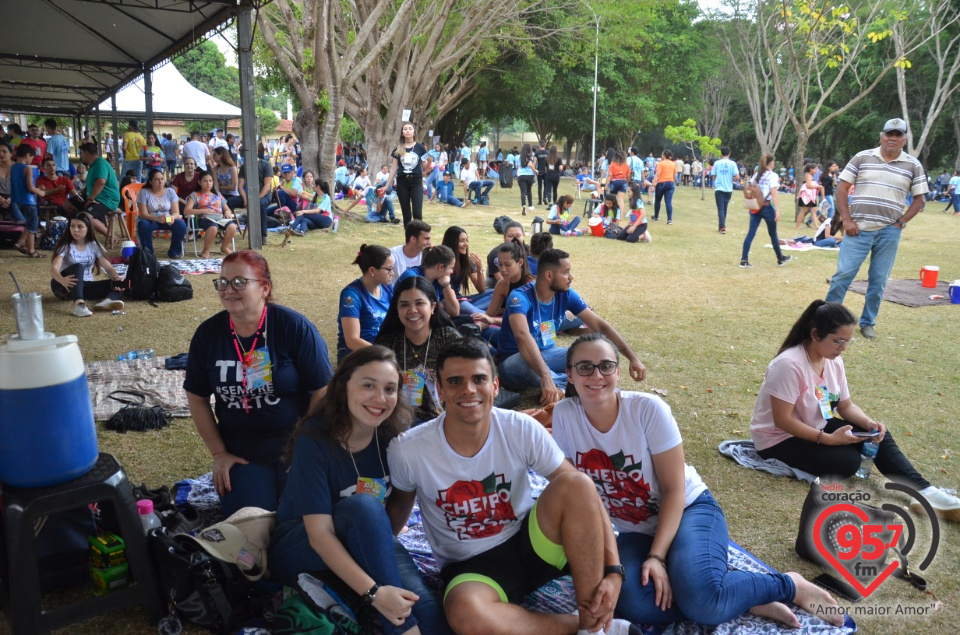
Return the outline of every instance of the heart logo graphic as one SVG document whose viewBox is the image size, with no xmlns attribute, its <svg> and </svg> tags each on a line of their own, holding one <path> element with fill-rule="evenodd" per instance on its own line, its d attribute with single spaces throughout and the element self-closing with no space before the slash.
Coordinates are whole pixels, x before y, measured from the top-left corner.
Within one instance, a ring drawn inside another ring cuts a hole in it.
<svg viewBox="0 0 960 635">
<path fill-rule="evenodd" d="M 860 518 L 864 523 L 868 523 L 871 518 L 862 510 L 853 505 L 840 503 L 833 505 L 822 511 L 815 521 L 813 532 L 813 538 L 816 549 L 834 568 L 845 579 L 865 597 L 869 596 L 895 570 L 900 566 L 896 560 L 887 565 L 868 586 L 864 586 L 862 582 L 850 572 L 822 542 L 822 526 L 831 515 L 840 512 L 848 512 Z M 880 560 L 877 560 L 877 569 L 880 565 Z"/>
</svg>

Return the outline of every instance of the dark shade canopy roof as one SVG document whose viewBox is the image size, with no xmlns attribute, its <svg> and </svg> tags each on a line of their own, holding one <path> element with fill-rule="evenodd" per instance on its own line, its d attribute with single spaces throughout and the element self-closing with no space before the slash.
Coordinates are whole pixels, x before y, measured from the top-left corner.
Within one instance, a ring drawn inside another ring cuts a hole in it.
<svg viewBox="0 0 960 635">
<path fill-rule="evenodd" d="M 240 4 L 259 6 L 266 3 L 262 0 L 30 0 L 0 0 L 0 14 L 9 22 L 0 41 L 0 111 L 46 114 L 80 114 L 91 111 L 112 94 L 141 75 L 145 68 L 151 68 L 186 48 L 232 18 Z"/>
</svg>

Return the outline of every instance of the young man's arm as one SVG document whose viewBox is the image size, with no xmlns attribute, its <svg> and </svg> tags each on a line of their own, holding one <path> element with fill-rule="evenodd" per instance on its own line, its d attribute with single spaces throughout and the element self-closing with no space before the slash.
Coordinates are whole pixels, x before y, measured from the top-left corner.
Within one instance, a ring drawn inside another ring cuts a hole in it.
<svg viewBox="0 0 960 635">
<path fill-rule="evenodd" d="M 391 523 L 392 530 L 395 535 L 399 534 L 407 522 L 411 514 L 416 497 L 416 491 L 409 492 L 393 487 L 390 495 L 386 502 L 385 508 Z"/>
</svg>

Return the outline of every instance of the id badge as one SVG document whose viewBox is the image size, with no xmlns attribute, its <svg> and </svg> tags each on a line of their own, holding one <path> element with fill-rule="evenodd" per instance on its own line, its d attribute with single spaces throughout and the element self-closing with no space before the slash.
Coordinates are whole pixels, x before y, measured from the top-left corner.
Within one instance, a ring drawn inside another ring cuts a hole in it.
<svg viewBox="0 0 960 635">
<path fill-rule="evenodd" d="M 417 407 L 422 405 L 423 399 L 423 393 L 426 379 L 426 375 L 425 371 L 421 369 L 409 370 L 404 371 L 404 391 L 410 404 Z"/>
<path fill-rule="evenodd" d="M 356 494 L 373 494 L 381 503 L 385 503 L 387 488 L 385 483 L 382 479 L 366 477 L 358 477 L 356 485 Z"/>
<path fill-rule="evenodd" d="M 832 409 L 830 401 L 830 396 L 826 386 L 824 385 L 815 387 L 815 392 L 821 412 L 825 420 L 829 420 L 833 417 L 832 413 Z"/>
<path fill-rule="evenodd" d="M 272 381 L 272 365 L 268 348 L 264 347 L 256 350 L 250 357 L 250 364 L 245 370 L 248 392 L 266 388 Z"/>
<path fill-rule="evenodd" d="M 542 321 L 539 326 L 541 341 L 546 349 L 555 344 L 557 335 L 554 320 Z"/>
</svg>

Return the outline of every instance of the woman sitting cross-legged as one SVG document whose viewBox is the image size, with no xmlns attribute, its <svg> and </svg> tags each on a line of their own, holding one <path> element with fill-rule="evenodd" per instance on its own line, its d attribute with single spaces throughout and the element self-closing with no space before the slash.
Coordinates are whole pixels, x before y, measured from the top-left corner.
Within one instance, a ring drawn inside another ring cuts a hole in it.
<svg viewBox="0 0 960 635">
<path fill-rule="evenodd" d="M 549 227 L 549 232 L 555 235 L 580 236 L 582 232 L 576 228 L 580 221 L 581 217 L 575 215 L 571 218 L 570 210 L 575 199 L 569 195 L 563 195 L 558 198 L 555 205 L 550 207 L 546 222 Z"/>
<path fill-rule="evenodd" d="M 223 196 L 214 189 L 213 175 L 208 172 L 201 172 L 196 191 L 188 198 L 184 214 L 188 216 L 196 216 L 198 227 L 203 230 L 204 244 L 200 257 L 206 259 L 210 258 L 210 252 L 222 226 L 224 233 L 221 249 L 221 253 L 225 255 L 232 253 L 231 244 L 237 230 L 237 226 L 232 212 Z"/>
<path fill-rule="evenodd" d="M 330 228 L 333 224 L 332 209 L 332 203 L 329 184 L 325 181 L 320 181 L 314 185 L 315 192 L 312 201 L 304 203 L 304 209 L 300 209 L 294 212 L 295 218 L 291 225 L 292 232 L 301 237 L 309 230 Z"/>
<path fill-rule="evenodd" d="M 436 384 L 437 353 L 448 341 L 462 337 L 441 305 L 437 302 L 435 289 L 425 277 L 411 276 L 397 282 L 394 288 L 392 301 L 375 342 L 392 350 L 399 360 L 404 379 L 403 390 L 408 402 L 414 409 L 414 425 L 436 418 L 443 411 Z"/>
<path fill-rule="evenodd" d="M 272 535 L 268 555 L 273 580 L 293 587 L 300 573 L 330 571 L 378 611 L 384 634 L 450 634 L 440 603 L 425 586 L 412 559 L 394 535 L 403 527 L 391 523 L 391 485 L 386 453 L 389 442 L 407 427 L 411 409 L 401 393 L 403 377 L 393 352 L 381 346 L 365 346 L 342 359 L 324 397 L 297 426 L 285 456 L 291 468 L 277 514 L 277 526 Z"/>
<path fill-rule="evenodd" d="M 851 400 L 841 353 L 852 343 L 857 318 L 842 304 L 816 300 L 808 306 L 791 329 L 777 355 L 769 365 L 758 395 L 751 421 L 751 435 L 759 454 L 765 459 L 777 459 L 794 468 L 819 476 L 851 477 L 860 467 L 862 445 L 869 442 L 879 443 L 874 464 L 883 475 L 915 489 L 928 500 L 939 516 L 960 522 L 960 500 L 950 492 L 931 485 L 915 468 L 902 452 L 885 426 L 870 417 Z M 874 440 L 866 440 L 853 433 L 878 432 Z M 909 507 L 919 513 L 924 513 L 921 504 L 916 502 Z"/>
<path fill-rule="evenodd" d="M 619 534 L 617 542 L 623 578 L 614 615 L 637 624 L 663 624 L 684 619 L 713 626 L 730 620 L 747 611 L 797 629 L 799 622 L 786 603 L 792 603 L 838 626 L 844 622 L 842 614 L 832 610 L 823 615 L 822 608 L 837 604 L 829 594 L 796 573 L 761 573 L 727 569 L 729 534 L 723 512 L 694 468 L 686 464 L 679 428 L 669 406 L 661 398 L 648 393 L 618 390 L 620 354 L 614 344 L 602 334 L 588 334 L 577 339 L 567 350 L 568 397 L 557 404 L 553 413 L 553 436 L 566 457 L 580 471 L 591 477 Z"/>
</svg>

